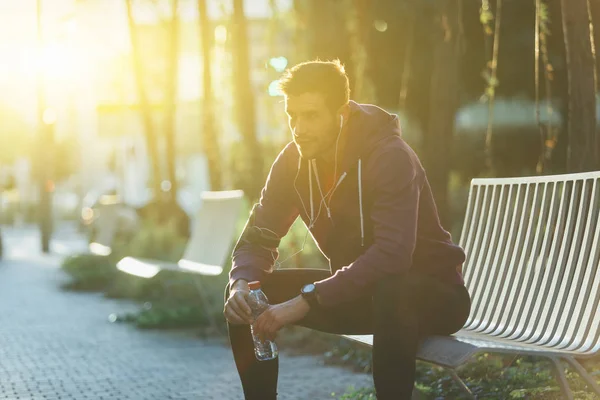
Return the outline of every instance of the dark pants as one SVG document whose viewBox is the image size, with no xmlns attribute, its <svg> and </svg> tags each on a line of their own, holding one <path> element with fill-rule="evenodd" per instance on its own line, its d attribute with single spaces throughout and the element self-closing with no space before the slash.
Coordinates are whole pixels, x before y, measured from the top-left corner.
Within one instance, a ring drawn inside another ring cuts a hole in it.
<svg viewBox="0 0 600 400">
<path fill-rule="evenodd" d="M 373 334 L 373 376 L 377 399 L 382 400 L 399 400 L 411 398 L 415 380 L 416 356 L 420 339 L 428 335 L 449 335 L 459 330 L 466 321 L 470 310 L 470 298 L 465 286 L 444 283 L 434 278 L 416 274 L 408 274 L 384 280 L 375 287 L 372 295 L 331 308 L 312 309 L 297 325 L 325 332 L 339 334 Z M 246 400 L 267 400 L 276 399 L 278 372 L 278 359 L 267 361 L 258 361 L 255 357 L 249 325 L 229 325 L 229 336 L 237 369 L 240 376 Z M 284 269 L 274 271 L 261 285 L 271 304 L 281 303 L 298 296 L 303 285 L 330 277 L 330 272 L 326 270 L 304 269 Z M 226 289 L 226 299 L 230 295 Z"/>
</svg>

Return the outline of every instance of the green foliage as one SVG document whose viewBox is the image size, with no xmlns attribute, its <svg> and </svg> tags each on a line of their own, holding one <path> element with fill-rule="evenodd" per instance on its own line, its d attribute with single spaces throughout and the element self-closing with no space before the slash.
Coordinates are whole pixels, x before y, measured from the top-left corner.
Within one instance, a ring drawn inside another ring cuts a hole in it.
<svg viewBox="0 0 600 400">
<path fill-rule="evenodd" d="M 151 221 L 143 221 L 140 229 L 126 242 L 116 242 L 114 252 L 119 255 L 144 258 L 174 262 L 178 261 L 183 254 L 186 245 L 187 239 L 178 233 L 178 229 L 172 221 L 164 225 L 158 225 Z"/>
<path fill-rule="evenodd" d="M 154 227 L 153 224 L 146 223 L 133 237 L 120 252 L 125 253 L 129 256 L 134 257 L 139 257 L 174 262 L 178 261 L 181 257 L 185 249 L 186 239 L 178 235 L 172 224 L 159 228 Z"/>
<path fill-rule="evenodd" d="M 171 304 L 149 304 L 139 312 L 131 313 L 127 313 L 116 317 L 116 321 L 133 323 L 136 327 L 144 329 L 177 329 L 194 327 L 207 325 L 208 320 L 206 312 L 200 305 L 184 305 L 174 306 Z"/>
<path fill-rule="evenodd" d="M 155 295 L 155 287 L 145 279 L 128 275 L 117 270 L 116 262 L 125 256 L 131 256 L 169 261 L 173 262 L 180 258 L 185 247 L 186 240 L 177 234 L 173 225 L 169 224 L 160 227 L 150 222 L 145 222 L 139 230 L 130 238 L 118 235 L 111 255 L 107 257 L 88 254 L 83 254 L 70 257 L 63 262 L 62 269 L 71 276 L 71 282 L 66 285 L 64 289 L 96 291 L 105 291 L 106 297 L 121 298 L 131 298 L 135 299 L 151 297 Z"/>
<path fill-rule="evenodd" d="M 251 157 L 254 157 L 246 149 L 243 142 L 236 142 L 232 143 L 229 149 L 229 160 L 227 172 L 228 180 L 232 183 L 232 187 L 238 188 L 242 190 L 248 195 L 257 187 L 261 188 L 264 184 L 266 177 L 271 166 L 279 153 L 284 147 L 285 143 L 272 140 L 265 140 L 259 144 L 263 163 L 262 170 L 264 176 L 255 176 L 251 168 Z M 253 202 L 258 199 L 249 199 Z"/>
<path fill-rule="evenodd" d="M 137 327 L 146 329 L 157 328 L 182 328 L 207 326 L 208 315 L 214 315 L 216 321 L 223 323 L 222 312 L 223 304 L 221 300 L 226 277 L 207 277 L 206 296 L 212 299 L 210 309 L 206 308 L 196 286 L 196 279 L 205 279 L 193 275 L 165 269 L 152 278 L 146 279 L 124 273 L 116 269 L 116 261 L 127 255 L 145 258 L 161 259 L 173 262 L 181 258 L 186 240 L 175 233 L 173 226 L 158 227 L 151 223 L 145 223 L 128 243 L 122 243 L 110 257 L 105 257 L 85 254 L 67 258 L 61 268 L 71 276 L 72 281 L 64 288 L 82 290 L 103 291 L 105 296 L 111 298 L 124 298 L 145 301 L 145 307 L 138 312 L 111 316 L 113 321 L 134 323 Z"/>
<path fill-rule="evenodd" d="M 490 354 L 485 353 L 478 356 L 458 371 L 460 376 L 478 398 L 503 400 L 508 399 L 555 399 L 561 396 L 549 362 L 537 357 L 515 357 L 510 355 Z M 371 348 L 334 335 L 327 334 L 299 327 L 291 327 L 285 329 L 277 338 L 278 346 L 294 353 L 307 354 L 322 354 L 327 365 L 340 365 L 353 368 L 357 372 L 371 373 Z M 417 362 L 416 380 L 415 387 L 421 399 L 454 399 L 458 400 L 467 398 L 448 372 L 442 368 L 421 362 Z M 584 382 L 571 371 L 566 371 L 567 378 L 577 400 L 586 400 L 595 398 L 593 394 L 586 390 Z M 369 387 L 360 389 L 350 388 L 339 398 L 346 400 L 352 399 L 361 400 L 374 398 L 374 388 Z M 600 370 L 600 361 L 591 360 L 584 366 L 590 371 Z"/>
<path fill-rule="evenodd" d="M 286 236 L 282 239 L 279 251 L 279 256 L 277 268 L 319 268 L 328 269 L 329 267 L 327 260 L 320 251 L 302 220 L 299 217 L 292 226 Z"/>
<path fill-rule="evenodd" d="M 492 30 L 490 26 L 491 22 L 494 20 L 494 16 L 490 8 L 489 0 L 482 0 L 482 5 L 480 9 L 480 21 L 484 28 L 484 32 L 487 36 L 492 34 Z"/>
<path fill-rule="evenodd" d="M 225 331 L 225 323 L 222 313 L 223 305 L 222 296 L 226 278 L 210 277 L 202 277 L 175 271 L 164 270 L 151 279 L 145 279 L 142 285 L 137 287 L 137 292 L 129 287 L 127 293 L 129 297 L 136 295 L 138 299 L 152 300 L 150 302 L 146 302 L 144 308 L 137 312 L 115 316 L 116 321 L 134 323 L 137 327 L 147 329 L 160 329 L 206 327 L 209 321 L 209 316 L 213 317 L 221 331 Z M 203 287 L 205 294 L 211 304 L 205 304 L 204 299 L 200 296 L 196 285 L 199 279 L 205 279 Z"/>
<path fill-rule="evenodd" d="M 149 279 L 142 278 L 122 272 L 117 270 L 115 277 L 109 286 L 104 291 L 104 295 L 108 298 L 114 298 L 142 300 L 153 298 L 153 294 Z"/>
<path fill-rule="evenodd" d="M 163 233 L 168 235 L 172 235 L 186 239 L 190 237 L 190 219 L 186 212 L 182 209 L 180 205 L 168 197 L 164 197 L 159 199 L 155 199 L 137 210 L 138 215 L 140 216 L 146 229 L 147 233 L 155 234 L 159 234 Z"/>
<path fill-rule="evenodd" d="M 320 268 L 327 269 L 329 268 L 327 260 L 322 254 L 307 229 L 300 217 L 292 225 L 286 236 L 282 238 L 279 248 L 279 257 L 277 261 L 276 268 Z M 244 227 L 253 203 L 246 201 L 244 205 L 244 210 L 239 214 L 241 215 L 237 225 L 237 229 L 240 234 Z"/>
<path fill-rule="evenodd" d="M 534 357 L 518 357 L 485 353 L 478 356 L 459 371 L 459 375 L 478 398 L 502 400 L 507 399 L 555 399 L 560 398 L 560 390 L 552 372 L 550 363 L 542 359 Z M 445 369 L 418 362 L 417 371 L 416 387 L 422 398 L 433 399 L 441 398 L 454 399 L 468 399 Z M 573 371 L 567 371 L 566 375 L 576 399 L 582 400 L 595 399 L 594 394 L 588 391 L 584 383 Z M 372 388 L 365 388 L 358 390 L 349 390 L 341 399 L 369 399 L 369 394 L 374 393 Z M 344 357 L 352 359 L 350 350 Z M 353 361 L 361 365 L 362 360 Z"/>
<path fill-rule="evenodd" d="M 88 254 L 82 254 L 69 257 L 65 259 L 62 265 L 62 269 L 71 276 L 71 281 L 64 286 L 65 289 L 88 291 L 100 291 L 106 289 L 112 282 L 116 275 L 117 270 L 114 263 L 110 257 L 100 256 Z"/>
</svg>

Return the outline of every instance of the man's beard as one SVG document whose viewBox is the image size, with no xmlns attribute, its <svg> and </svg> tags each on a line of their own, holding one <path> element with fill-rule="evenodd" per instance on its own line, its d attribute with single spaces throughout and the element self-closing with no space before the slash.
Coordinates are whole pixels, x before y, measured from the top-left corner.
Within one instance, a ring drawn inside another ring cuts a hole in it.
<svg viewBox="0 0 600 400">
<path fill-rule="evenodd" d="M 309 141 L 308 145 L 302 145 L 300 140 L 298 144 L 295 139 L 295 143 L 298 149 L 300 154 L 303 159 L 327 159 L 327 156 L 331 155 L 333 157 L 335 152 L 335 148 L 339 137 L 339 131 L 335 130 L 330 130 L 327 135 L 327 140 L 322 142 L 317 140 L 318 141 Z M 331 161 L 333 162 L 333 158 Z"/>
<path fill-rule="evenodd" d="M 329 134 L 328 138 L 331 138 L 316 152 L 318 153 L 315 157 L 323 159 L 324 161 L 328 161 L 333 162 L 333 157 L 335 157 L 335 152 L 339 150 L 336 147 L 338 143 L 339 136 L 339 132 Z M 328 155 L 332 157 L 330 161 L 328 158 Z"/>
</svg>

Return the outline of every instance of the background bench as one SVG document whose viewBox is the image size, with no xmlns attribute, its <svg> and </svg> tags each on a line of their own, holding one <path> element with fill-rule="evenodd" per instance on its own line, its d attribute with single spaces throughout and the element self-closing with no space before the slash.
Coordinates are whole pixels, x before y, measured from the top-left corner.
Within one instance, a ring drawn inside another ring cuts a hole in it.
<svg viewBox="0 0 600 400">
<path fill-rule="evenodd" d="M 90 253 L 102 256 L 109 256 L 112 252 L 112 247 L 115 239 L 120 232 L 128 232 L 135 228 L 139 223 L 139 219 L 134 208 L 121 203 L 103 203 L 94 209 L 94 221 L 91 226 L 91 231 L 89 247 Z"/>
<path fill-rule="evenodd" d="M 117 264 L 117 268 L 123 272 L 145 278 L 152 278 L 164 270 L 172 270 L 191 274 L 191 281 L 195 286 L 200 297 L 208 310 L 210 303 L 199 276 L 217 276 L 223 273 L 223 265 L 228 258 L 237 233 L 237 223 L 242 206 L 243 196 L 243 190 L 234 191 L 208 191 L 202 193 L 202 203 L 193 223 L 193 228 L 183 256 L 177 263 L 170 263 L 165 261 L 128 257 L 121 259 Z M 210 321 L 214 329 L 218 330 L 218 326 L 213 316 L 209 315 Z"/>
<path fill-rule="evenodd" d="M 495 352 L 533 355 L 547 358 L 551 360 L 563 394 L 568 400 L 573 398 L 560 361 L 570 363 L 593 391 L 600 395 L 600 387 L 575 358 L 594 357 L 600 349 L 600 172 L 589 173 L 536 177 L 489 179 L 476 179 L 472 181 L 460 243 L 466 251 L 467 259 L 463 270 L 467 288 L 472 297 L 472 307 L 469 319 L 461 331 L 450 337 L 430 337 L 424 340 L 418 355 L 420 360 L 448 368 L 453 377 L 472 398 L 472 394 L 455 371 L 478 352 Z M 347 335 L 347 337 L 372 346 L 372 335 L 358 336 Z"/>
</svg>

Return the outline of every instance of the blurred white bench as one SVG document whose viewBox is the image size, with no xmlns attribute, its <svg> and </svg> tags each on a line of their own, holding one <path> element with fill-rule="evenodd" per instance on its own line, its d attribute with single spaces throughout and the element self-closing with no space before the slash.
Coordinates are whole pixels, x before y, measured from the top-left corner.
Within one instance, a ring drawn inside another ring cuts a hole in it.
<svg viewBox="0 0 600 400">
<path fill-rule="evenodd" d="M 139 224 L 139 218 L 134 208 L 120 203 L 106 203 L 94 209 L 94 221 L 92 224 L 92 233 L 89 248 L 90 253 L 102 256 L 107 256 L 111 254 L 114 240 L 119 231 L 123 229 L 132 230 Z"/>
<path fill-rule="evenodd" d="M 200 276 L 217 276 L 222 274 L 224 269 L 223 265 L 227 260 L 237 232 L 237 223 L 242 206 L 243 198 L 243 191 L 239 190 L 232 191 L 208 191 L 202 193 L 202 203 L 193 223 L 193 228 L 183 256 L 176 264 L 158 260 L 129 257 L 122 258 L 117 264 L 117 268 L 123 272 L 145 278 L 151 278 L 164 270 L 173 270 L 192 274 L 193 281 L 201 298 L 205 305 L 209 304 L 208 297 L 200 279 L 193 279 Z M 214 320 L 211 320 L 213 327 L 217 326 Z"/>
<path fill-rule="evenodd" d="M 472 307 L 469 319 L 461 331 L 451 337 L 435 336 L 425 339 L 418 354 L 420 360 L 448 368 L 452 376 L 472 398 L 472 393 L 455 372 L 476 353 L 493 352 L 540 356 L 551 360 L 564 397 L 573 400 L 561 361 L 566 361 L 581 375 L 590 389 L 600 395 L 600 387 L 575 358 L 590 358 L 600 352 L 600 172 L 588 173 L 520 178 L 476 179 L 472 181 L 464 224 L 460 241 L 467 254 L 464 273 L 467 288 L 472 297 Z M 344 335 L 349 338 L 372 346 L 372 335 Z"/>
</svg>

